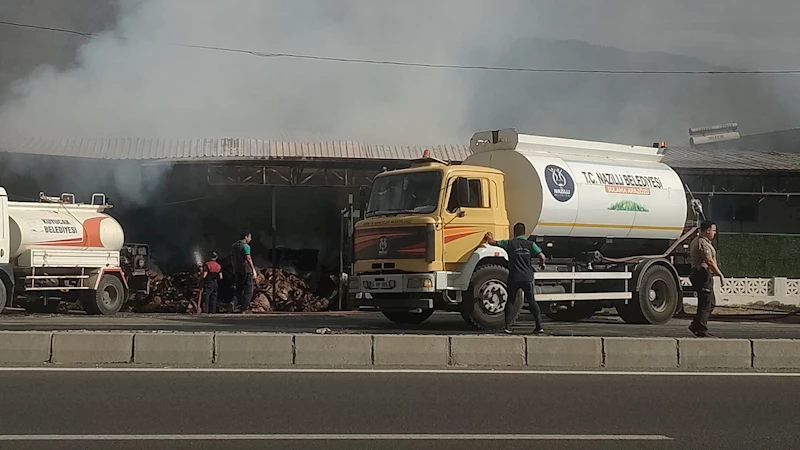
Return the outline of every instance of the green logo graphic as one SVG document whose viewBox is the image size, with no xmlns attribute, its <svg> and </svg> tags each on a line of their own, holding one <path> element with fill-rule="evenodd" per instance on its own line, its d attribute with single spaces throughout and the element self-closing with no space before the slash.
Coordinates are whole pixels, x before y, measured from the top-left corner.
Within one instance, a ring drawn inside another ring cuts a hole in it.
<svg viewBox="0 0 800 450">
<path fill-rule="evenodd" d="M 615 211 L 625 211 L 644 212 L 648 212 L 647 208 L 635 201 L 627 200 L 623 200 L 625 201 L 620 201 L 611 205 L 608 209 Z"/>
</svg>

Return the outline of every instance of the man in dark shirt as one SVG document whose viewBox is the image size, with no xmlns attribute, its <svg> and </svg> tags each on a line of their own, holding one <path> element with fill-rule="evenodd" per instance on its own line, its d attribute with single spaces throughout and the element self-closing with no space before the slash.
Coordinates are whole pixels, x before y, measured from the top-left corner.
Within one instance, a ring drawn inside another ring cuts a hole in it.
<svg viewBox="0 0 800 450">
<path fill-rule="evenodd" d="M 546 258 L 538 245 L 526 238 L 526 226 L 522 223 L 516 223 L 514 227 L 514 239 L 508 240 L 495 241 L 491 232 L 487 232 L 483 242 L 504 248 L 508 254 L 508 265 L 509 273 L 507 285 L 507 299 L 505 307 L 505 333 L 511 334 L 513 324 L 519 313 L 523 303 L 517 300 L 517 290 L 523 290 L 524 298 L 528 303 L 535 320 L 536 326 L 534 333 L 539 335 L 544 334 L 541 323 L 541 311 L 534 297 L 534 273 L 532 258 L 535 254 L 539 260 L 540 267 L 544 268 Z"/>
<path fill-rule="evenodd" d="M 219 263 L 217 262 L 218 256 L 216 252 L 212 252 L 211 259 L 203 265 L 201 277 L 203 289 L 202 294 L 202 311 L 212 314 L 217 312 L 218 281 L 222 279 L 222 269 Z"/>
<path fill-rule="evenodd" d="M 251 256 L 250 243 L 252 239 L 251 233 L 247 232 L 241 234 L 241 239 L 233 244 L 231 255 L 235 275 L 236 291 L 236 296 L 243 313 L 249 313 L 254 290 L 254 284 L 257 274 Z"/>
</svg>

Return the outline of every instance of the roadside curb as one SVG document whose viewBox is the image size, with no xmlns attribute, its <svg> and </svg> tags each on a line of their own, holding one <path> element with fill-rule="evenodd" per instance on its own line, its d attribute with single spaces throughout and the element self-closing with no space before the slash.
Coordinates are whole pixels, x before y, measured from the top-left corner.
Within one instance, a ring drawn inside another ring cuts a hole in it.
<svg viewBox="0 0 800 450">
<path fill-rule="evenodd" d="M 39 364 L 58 366 L 63 364 L 84 365 L 124 364 L 139 366 L 164 365 L 168 366 L 263 367 L 364 367 L 485 367 L 503 369 L 526 367 L 545 369 L 559 367 L 585 369 L 800 369 L 800 340 L 784 339 L 749 339 L 543 337 L 479 335 L 399 335 L 283 333 L 182 332 L 32 331 L 0 331 L 0 365 Z"/>
</svg>

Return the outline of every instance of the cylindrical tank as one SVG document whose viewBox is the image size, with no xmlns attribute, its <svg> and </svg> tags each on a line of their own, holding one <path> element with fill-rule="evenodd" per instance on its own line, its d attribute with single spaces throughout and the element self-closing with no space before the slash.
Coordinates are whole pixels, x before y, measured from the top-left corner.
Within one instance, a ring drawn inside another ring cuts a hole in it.
<svg viewBox="0 0 800 450">
<path fill-rule="evenodd" d="M 10 231 L 10 257 L 14 259 L 30 249 L 105 250 L 119 252 L 123 246 L 125 234 L 120 224 L 112 217 L 101 212 L 98 206 L 16 202 L 9 202 Z"/>
<path fill-rule="evenodd" d="M 599 152 L 588 148 L 585 156 L 573 147 L 577 141 L 569 141 L 573 146 L 568 154 L 560 154 L 555 151 L 519 149 L 491 149 L 475 152 L 464 161 L 463 165 L 474 165 L 499 169 L 505 174 L 505 200 L 510 224 L 522 222 L 526 224 L 531 235 L 575 238 L 622 238 L 666 240 L 680 238 L 687 218 L 687 202 L 684 188 L 679 176 L 667 165 L 642 158 L 638 161 L 597 157 Z"/>
</svg>

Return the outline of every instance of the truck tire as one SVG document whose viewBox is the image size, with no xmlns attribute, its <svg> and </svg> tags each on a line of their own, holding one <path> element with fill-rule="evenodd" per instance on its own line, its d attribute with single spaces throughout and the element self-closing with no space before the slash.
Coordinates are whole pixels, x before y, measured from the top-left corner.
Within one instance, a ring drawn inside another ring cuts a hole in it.
<svg viewBox="0 0 800 450">
<path fill-rule="evenodd" d="M 406 311 L 382 311 L 383 315 L 392 322 L 400 324 L 408 324 L 417 325 L 422 323 L 430 317 L 434 313 L 433 309 L 424 309 L 421 313 Z"/>
<path fill-rule="evenodd" d="M 87 314 L 98 315 L 113 315 L 120 311 L 124 303 L 126 297 L 124 287 L 120 279 L 112 275 L 104 275 L 100 282 L 96 291 L 89 291 L 81 300 L 82 305 Z"/>
<path fill-rule="evenodd" d="M 544 315 L 554 322 L 578 322 L 592 317 L 597 310 L 597 306 L 595 303 L 587 302 L 578 302 L 573 306 L 568 306 L 565 308 L 557 308 L 558 304 L 559 303 L 551 302 L 543 305 L 542 311 Z"/>
<path fill-rule="evenodd" d="M 660 265 L 653 265 L 642 274 L 638 292 L 634 292 L 631 300 L 627 305 L 619 304 L 616 308 L 619 315 L 626 323 L 641 324 L 664 324 L 672 318 L 681 301 L 682 290 L 676 283 L 675 279 L 669 269 Z"/>
<path fill-rule="evenodd" d="M 473 274 L 469 288 L 465 294 L 461 306 L 461 315 L 470 326 L 482 330 L 501 330 L 505 325 L 504 309 L 508 296 L 507 287 L 508 269 L 500 265 L 492 264 L 488 264 L 477 267 Z"/>
<path fill-rule="evenodd" d="M 1 314 L 6 305 L 8 301 L 8 290 L 5 283 L 1 277 L 0 280 L 0 312 Z"/>
</svg>

